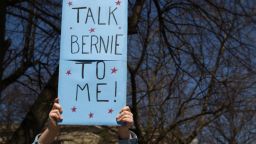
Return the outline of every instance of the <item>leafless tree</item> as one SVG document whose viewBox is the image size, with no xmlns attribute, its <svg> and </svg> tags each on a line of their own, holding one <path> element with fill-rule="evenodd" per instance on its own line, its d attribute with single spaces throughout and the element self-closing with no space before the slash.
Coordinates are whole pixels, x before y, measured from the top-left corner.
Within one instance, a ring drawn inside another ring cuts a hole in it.
<svg viewBox="0 0 256 144">
<path fill-rule="evenodd" d="M 198 1 L 194 0 L 178 1 L 154 1 L 146 1 L 141 20 L 138 27 L 138 36 L 131 39 L 130 47 L 137 47 L 129 53 L 132 61 L 129 62 L 129 66 L 132 104 L 135 115 L 135 121 L 136 131 L 140 138 L 140 143 L 190 143 L 194 138 L 199 136 L 204 128 L 218 120 L 228 112 L 230 112 L 243 119 L 241 115 L 236 111 L 232 110 L 237 102 L 247 107 L 251 107 L 249 101 L 256 96 L 252 92 L 255 86 L 254 81 L 249 85 L 245 85 L 244 89 L 239 88 L 240 85 L 234 85 L 234 81 L 239 81 L 239 83 L 249 83 L 247 76 L 255 76 L 254 62 L 255 52 L 254 42 L 255 24 L 255 9 L 251 1 L 231 1 L 227 2 L 219 1 Z M 239 101 L 232 101 L 242 92 L 246 93 L 247 97 L 240 98 Z M 255 115 L 255 109 L 251 108 L 246 117 Z M 252 134 L 250 140 L 254 139 L 255 135 Z M 230 91 L 237 91 L 231 94 Z M 251 125 L 252 130 L 255 127 Z"/>
</svg>

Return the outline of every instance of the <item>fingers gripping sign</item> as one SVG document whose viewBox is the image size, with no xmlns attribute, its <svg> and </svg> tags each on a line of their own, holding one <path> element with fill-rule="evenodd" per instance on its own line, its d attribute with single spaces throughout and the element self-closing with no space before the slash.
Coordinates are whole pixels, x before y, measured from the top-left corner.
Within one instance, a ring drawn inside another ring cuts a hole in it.
<svg viewBox="0 0 256 144">
<path fill-rule="evenodd" d="M 62 120 L 63 118 L 61 114 L 62 112 L 62 108 L 60 104 L 59 105 L 59 101 L 58 98 L 56 98 L 53 105 L 51 110 L 49 114 L 49 120 L 50 118 L 49 124 L 49 128 L 52 129 L 56 129 L 57 127 L 57 122 Z"/>
<path fill-rule="evenodd" d="M 129 107 L 127 106 L 125 106 L 120 112 L 118 116 L 117 117 L 117 121 L 120 122 L 121 126 L 119 127 L 118 128 L 118 132 L 121 139 L 128 139 L 130 137 L 130 133 L 129 130 L 133 125 L 134 121 L 133 119 L 133 115 Z"/>
<path fill-rule="evenodd" d="M 134 121 L 133 120 L 133 114 L 131 112 L 130 108 L 127 106 L 125 106 L 120 112 L 118 116 L 117 117 L 117 121 L 121 122 L 123 125 L 124 127 L 125 125 L 128 129 L 132 127 Z"/>
</svg>

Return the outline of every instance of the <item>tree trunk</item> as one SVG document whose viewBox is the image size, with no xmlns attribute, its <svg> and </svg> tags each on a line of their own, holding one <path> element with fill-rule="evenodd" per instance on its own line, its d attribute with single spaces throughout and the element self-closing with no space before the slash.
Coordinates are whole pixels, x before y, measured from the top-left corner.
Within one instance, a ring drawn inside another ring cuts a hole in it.
<svg viewBox="0 0 256 144">
<path fill-rule="evenodd" d="M 0 0 L 0 98 L 1 100 L 2 84 L 1 80 L 2 82 L 3 70 L 3 66 L 4 54 L 5 46 L 4 48 L 5 36 L 5 30 L 6 14 L 6 2 L 7 4 L 6 0 L 2 0 L 1 2 Z"/>
</svg>

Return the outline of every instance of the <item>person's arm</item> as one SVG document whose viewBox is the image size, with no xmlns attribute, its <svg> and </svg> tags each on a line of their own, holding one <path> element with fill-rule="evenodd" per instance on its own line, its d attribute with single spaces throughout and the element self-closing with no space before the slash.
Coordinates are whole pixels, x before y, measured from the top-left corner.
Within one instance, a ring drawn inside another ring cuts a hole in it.
<svg viewBox="0 0 256 144">
<path fill-rule="evenodd" d="M 45 144 L 49 144 L 53 142 L 55 138 L 58 134 L 59 132 L 59 128 L 57 124 L 57 121 L 61 121 L 59 120 L 63 119 L 61 115 L 62 109 L 58 101 L 58 99 L 55 99 L 55 102 L 52 109 L 49 114 L 49 122 L 48 126 L 46 130 L 44 130 L 42 134 L 38 135 L 34 143 Z"/>
<path fill-rule="evenodd" d="M 127 106 L 123 108 L 120 112 L 120 113 L 117 118 L 117 121 L 124 123 L 124 125 L 119 127 L 118 128 L 118 134 L 119 140 L 119 144 L 136 144 L 138 143 L 136 134 L 130 131 L 129 129 L 132 127 L 133 123 L 133 114 L 131 112 L 130 108 Z"/>
</svg>

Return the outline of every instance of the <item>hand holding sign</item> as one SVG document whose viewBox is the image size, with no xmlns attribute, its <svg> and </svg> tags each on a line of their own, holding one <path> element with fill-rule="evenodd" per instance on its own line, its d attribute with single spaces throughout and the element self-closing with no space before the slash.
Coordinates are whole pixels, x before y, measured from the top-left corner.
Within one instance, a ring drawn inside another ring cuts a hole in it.
<svg viewBox="0 0 256 144">
<path fill-rule="evenodd" d="M 95 0 L 91 1 L 77 0 L 71 0 L 67 1 L 63 0 L 63 7 L 61 42 L 60 67 L 59 70 L 59 97 L 63 110 L 63 121 L 59 124 L 86 125 L 117 125 L 116 118 L 120 109 L 126 105 L 126 91 L 127 59 L 127 0 L 119 1 L 121 0 Z"/>
</svg>

